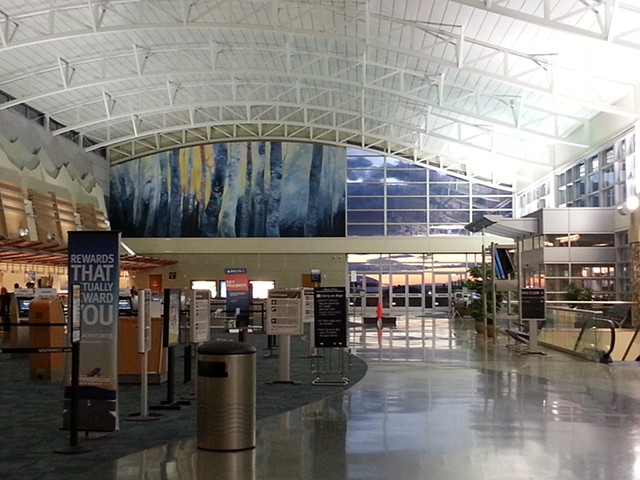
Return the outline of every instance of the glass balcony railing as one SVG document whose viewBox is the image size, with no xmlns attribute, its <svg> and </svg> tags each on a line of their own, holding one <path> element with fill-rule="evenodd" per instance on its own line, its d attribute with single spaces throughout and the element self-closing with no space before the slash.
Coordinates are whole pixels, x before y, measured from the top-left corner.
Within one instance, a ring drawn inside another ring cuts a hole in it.
<svg viewBox="0 0 640 480">
<path fill-rule="evenodd" d="M 616 325 L 612 320 L 602 317 L 603 312 L 599 310 L 589 310 L 552 306 L 547 308 L 547 317 L 538 334 L 538 340 L 541 344 L 564 351 L 570 352 L 591 360 L 606 363 L 611 363 L 611 354 L 614 349 L 616 340 Z"/>
</svg>

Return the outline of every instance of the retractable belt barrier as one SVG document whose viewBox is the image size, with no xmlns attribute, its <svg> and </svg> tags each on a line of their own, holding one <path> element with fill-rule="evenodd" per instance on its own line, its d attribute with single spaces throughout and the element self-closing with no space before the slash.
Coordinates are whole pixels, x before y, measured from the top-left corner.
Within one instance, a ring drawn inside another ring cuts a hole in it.
<svg viewBox="0 0 640 480">
<path fill-rule="evenodd" d="M 0 354 L 9 353 L 64 353 L 72 351 L 72 347 L 48 347 L 42 348 L 22 347 L 18 347 L 14 348 L 11 347 L 7 348 L 0 348 Z"/>
<path fill-rule="evenodd" d="M 10 323 L 5 325 L 21 327 L 38 326 L 46 327 L 63 326 L 68 326 L 68 324 L 66 323 L 58 323 L 38 322 L 18 322 L 14 323 Z"/>
<path fill-rule="evenodd" d="M 72 347 L 68 346 L 69 347 L 44 347 L 40 348 L 34 347 L 12 347 L 0 348 L 0 354 L 19 353 L 66 353 L 72 351 Z M 62 326 L 65 327 L 69 325 L 65 323 L 31 322 L 14 322 L 7 324 L 13 327 L 58 327 Z"/>
</svg>

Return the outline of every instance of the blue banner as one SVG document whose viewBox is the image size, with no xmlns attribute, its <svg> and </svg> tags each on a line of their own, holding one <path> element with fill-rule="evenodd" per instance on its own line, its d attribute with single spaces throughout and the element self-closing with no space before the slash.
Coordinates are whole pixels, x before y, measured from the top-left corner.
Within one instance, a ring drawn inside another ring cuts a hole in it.
<svg viewBox="0 0 640 480">
<path fill-rule="evenodd" d="M 80 350 L 79 395 L 80 400 L 79 417 L 79 430 L 96 431 L 113 431 L 119 428 L 117 397 L 118 380 L 117 363 L 117 338 L 120 256 L 120 232 L 106 231 L 76 231 L 68 233 L 68 284 L 80 286 L 80 317 L 81 327 Z M 67 427 L 71 393 L 68 385 L 65 391 L 65 402 L 63 424 Z"/>
</svg>

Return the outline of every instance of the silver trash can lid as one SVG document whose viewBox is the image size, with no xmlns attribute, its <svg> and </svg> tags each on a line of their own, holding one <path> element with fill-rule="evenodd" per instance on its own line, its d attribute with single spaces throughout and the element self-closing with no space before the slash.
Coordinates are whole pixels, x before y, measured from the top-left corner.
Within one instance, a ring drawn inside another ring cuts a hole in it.
<svg viewBox="0 0 640 480">
<path fill-rule="evenodd" d="M 258 350 L 253 346 L 246 343 L 234 341 L 212 341 L 200 345 L 197 350 L 197 354 L 210 355 L 244 355 L 255 354 Z"/>
</svg>

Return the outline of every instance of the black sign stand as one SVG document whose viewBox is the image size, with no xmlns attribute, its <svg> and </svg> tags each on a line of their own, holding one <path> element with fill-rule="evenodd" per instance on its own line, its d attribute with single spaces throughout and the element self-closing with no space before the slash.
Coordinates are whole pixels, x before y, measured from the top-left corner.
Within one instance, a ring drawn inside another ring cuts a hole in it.
<svg viewBox="0 0 640 480">
<path fill-rule="evenodd" d="M 55 450 L 56 453 L 67 454 L 72 454 L 85 453 L 91 451 L 90 447 L 79 444 L 78 439 L 79 411 L 79 397 L 78 393 L 79 381 L 79 342 L 72 342 L 72 379 L 71 392 L 70 413 L 70 441 L 69 445 Z"/>
<path fill-rule="evenodd" d="M 346 296 L 345 289 L 341 287 L 322 287 L 314 289 L 314 321 L 315 335 L 314 340 L 316 348 L 342 348 L 347 346 L 347 323 Z"/>
<path fill-rule="evenodd" d="M 529 325 L 529 340 L 528 349 L 522 353 L 529 354 L 546 355 L 546 353 L 538 349 L 538 343 L 537 339 L 538 331 L 538 321 L 544 321 L 546 317 L 545 290 L 536 288 L 525 288 L 520 290 L 520 300 L 521 316 L 523 321 L 528 321 Z"/>
<path fill-rule="evenodd" d="M 149 406 L 150 410 L 180 410 L 181 406 L 191 405 L 191 402 L 187 400 L 175 400 L 175 348 L 180 344 L 170 344 L 170 323 L 172 319 L 170 317 L 171 313 L 170 309 L 172 293 L 176 294 L 175 289 L 173 292 L 169 289 L 165 289 L 164 296 L 163 329 L 163 345 L 167 345 L 167 395 L 166 400 L 161 401 L 160 405 L 155 405 Z M 179 304 L 179 296 L 180 292 L 179 289 L 177 292 Z M 177 314 L 179 315 L 179 308 Z"/>
<path fill-rule="evenodd" d="M 175 346 L 168 346 L 167 381 L 167 396 L 166 400 L 161 401 L 160 405 L 152 405 L 148 408 L 151 410 L 180 410 L 181 406 L 191 405 L 191 402 L 187 400 L 175 400 Z"/>
<path fill-rule="evenodd" d="M 80 342 L 79 337 L 75 342 L 73 337 L 74 333 L 74 321 L 76 321 L 75 315 L 79 313 L 79 309 L 74 309 L 74 296 L 72 293 L 69 298 L 69 315 L 71 319 L 70 324 L 69 332 L 71 339 L 72 349 L 71 353 L 72 357 L 71 388 L 70 409 L 69 413 L 70 427 L 70 441 L 68 446 L 56 449 L 54 453 L 67 454 L 72 454 L 85 453 L 91 451 L 91 448 L 85 445 L 80 445 L 78 441 L 79 419 L 79 387 L 80 353 Z"/>
<path fill-rule="evenodd" d="M 319 287 L 314 289 L 314 339 L 315 347 L 321 349 L 322 353 L 317 358 L 311 370 L 318 376 L 312 381 L 312 385 L 347 385 L 349 380 L 344 374 L 346 365 L 348 365 L 348 354 L 344 352 L 348 345 L 347 332 L 347 314 L 346 291 L 344 287 Z"/>
</svg>

